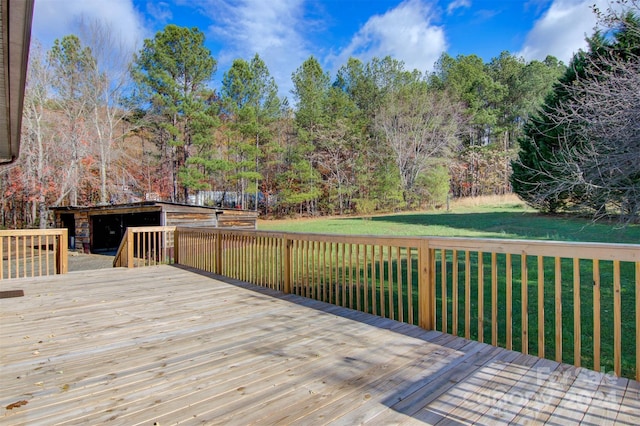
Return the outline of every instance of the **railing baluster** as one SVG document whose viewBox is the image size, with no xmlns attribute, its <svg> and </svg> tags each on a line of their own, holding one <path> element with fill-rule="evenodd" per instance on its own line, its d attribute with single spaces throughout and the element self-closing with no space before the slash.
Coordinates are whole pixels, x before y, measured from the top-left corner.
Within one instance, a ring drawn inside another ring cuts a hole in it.
<svg viewBox="0 0 640 426">
<path fill-rule="evenodd" d="M 341 243 L 336 243 L 336 286 L 335 290 L 336 304 L 337 305 L 345 307 L 345 286 L 343 281 L 344 279 L 344 245 Z"/>
<path fill-rule="evenodd" d="M 397 284 L 396 288 L 397 302 L 397 312 L 398 310 L 397 320 L 404 323 L 404 314 L 403 291 L 402 271 L 401 254 L 401 249 L 398 245 L 396 248 L 396 260 Z"/>
<path fill-rule="evenodd" d="M 143 264 L 144 265 L 150 265 L 150 260 L 148 243 L 150 240 L 150 233 L 148 232 L 143 232 L 142 235 L 142 245 L 141 256 Z"/>
<path fill-rule="evenodd" d="M 333 242 L 329 242 L 327 247 L 328 261 L 328 280 L 327 284 L 328 290 L 328 303 L 334 303 L 333 288 L 333 282 L 334 278 L 333 271 Z"/>
<path fill-rule="evenodd" d="M 419 315 L 418 320 L 420 327 L 429 330 L 434 330 L 436 325 L 435 316 L 435 250 L 430 249 L 428 241 L 421 241 L 419 246 L 418 253 L 419 272 L 418 277 L 418 298 L 419 304 L 418 309 Z"/>
<path fill-rule="evenodd" d="M 446 252 L 445 248 L 440 250 L 441 256 L 441 321 L 442 319 L 441 330 L 442 332 L 447 333 L 448 331 L 448 308 L 447 304 L 448 300 L 447 289 L 447 271 Z"/>
<path fill-rule="evenodd" d="M 363 261 L 363 311 L 368 313 L 371 312 L 370 300 L 369 295 L 369 262 L 369 245 L 365 244 L 363 247 L 364 254 Z"/>
<path fill-rule="evenodd" d="M 470 250 L 466 250 L 465 255 L 465 338 L 469 340 L 471 336 L 470 332 L 471 322 L 471 263 Z"/>
<path fill-rule="evenodd" d="M 30 248 L 31 268 L 31 277 L 35 277 L 35 258 L 34 235 L 30 235 Z M 0 256 L 0 260 L 2 259 Z"/>
<path fill-rule="evenodd" d="M 528 310 L 528 261 L 527 254 L 523 253 L 521 256 L 521 335 L 522 343 L 521 351 L 524 355 L 529 353 L 529 333 Z"/>
<path fill-rule="evenodd" d="M 574 366 L 581 367 L 581 302 L 580 293 L 581 295 L 580 286 L 581 282 L 580 275 L 580 259 L 574 257 L 573 262 L 573 293 L 574 315 Z"/>
<path fill-rule="evenodd" d="M 492 343 L 493 347 L 498 345 L 498 303 L 497 299 L 498 291 L 498 278 L 497 253 L 493 252 L 491 254 L 491 313 L 492 311 L 491 317 Z"/>
<path fill-rule="evenodd" d="M 478 257 L 478 290 L 477 288 L 478 296 L 478 341 L 482 343 L 484 342 L 484 272 L 483 253 L 479 251 L 477 255 Z"/>
<path fill-rule="evenodd" d="M 620 267 L 620 261 L 615 260 L 613 263 L 613 297 L 614 337 L 614 372 L 616 376 L 621 376 L 621 362 L 622 340 L 622 330 L 621 332 L 622 320 L 621 290 Z"/>
<path fill-rule="evenodd" d="M 304 295 L 304 271 L 303 267 L 304 261 L 304 241 L 300 240 L 301 241 L 297 241 L 297 258 L 298 264 L 297 277 L 296 282 L 297 290 L 296 294 L 300 295 Z"/>
<path fill-rule="evenodd" d="M 235 277 L 236 271 L 236 258 L 237 254 L 236 243 L 236 235 L 232 234 L 226 234 L 227 254 L 228 252 L 227 259 L 228 264 L 227 269 L 227 274 L 231 277 Z"/>
<path fill-rule="evenodd" d="M 305 240 L 305 260 L 304 264 L 305 272 L 305 297 L 309 298 L 313 298 L 313 271 L 312 250 L 311 245 L 313 241 Z"/>
<path fill-rule="evenodd" d="M 290 294 L 292 289 L 292 283 L 291 285 L 292 275 L 292 249 L 293 241 L 288 238 L 284 238 L 282 250 L 283 248 L 284 277 L 283 290 L 285 294 Z"/>
<path fill-rule="evenodd" d="M 373 315 L 377 315 L 378 310 L 377 307 L 378 303 L 377 302 L 377 291 L 376 268 L 376 245 L 372 245 L 371 248 L 371 297 L 372 311 Z"/>
<path fill-rule="evenodd" d="M 271 274 L 272 262 L 269 262 L 271 253 L 271 239 L 267 237 L 260 237 L 262 250 L 262 261 L 258 260 L 258 265 L 261 272 L 262 280 L 262 285 L 269 288 L 271 281 Z M 264 260 L 268 260 L 265 265 Z"/>
<path fill-rule="evenodd" d="M 389 319 L 395 319 L 395 314 L 393 284 L 393 274 L 392 253 L 391 246 L 387 246 L 387 258 L 388 282 L 389 288 L 388 286 L 389 309 Z"/>
<path fill-rule="evenodd" d="M 302 286 L 303 284 L 301 295 L 308 298 L 310 297 L 310 282 L 309 278 L 310 274 L 309 265 L 309 241 L 305 240 L 302 243 L 301 257 L 302 265 L 301 269 L 302 273 Z"/>
<path fill-rule="evenodd" d="M 274 289 L 278 290 L 283 291 L 284 283 L 284 267 L 285 263 L 282 254 L 283 254 L 282 247 L 285 242 L 283 238 L 274 236 L 273 241 L 273 247 L 274 269 Z"/>
<path fill-rule="evenodd" d="M 254 266 L 258 272 L 259 279 L 257 280 L 258 284 L 265 287 L 269 287 L 269 275 L 270 263 L 268 263 L 270 251 L 269 248 L 269 239 L 264 236 L 260 236 L 256 237 L 252 237 L 258 242 L 260 250 L 258 256 L 255 260 Z M 266 259 L 267 263 L 264 263 Z"/>
<path fill-rule="evenodd" d="M 406 247 L 407 257 L 407 295 L 408 317 L 408 324 L 414 324 L 413 301 L 413 285 L 412 278 L 413 274 L 412 259 L 412 247 Z"/>
<path fill-rule="evenodd" d="M 353 304 L 354 300 L 353 295 L 353 269 L 352 248 L 353 250 L 352 244 L 348 244 L 348 289 L 349 309 L 353 309 L 354 305 Z"/>
<path fill-rule="evenodd" d="M 600 344 L 601 340 L 600 331 L 601 320 L 600 313 L 600 269 L 599 260 L 595 259 L 593 262 L 593 364 L 593 371 L 600 371 Z"/>
<path fill-rule="evenodd" d="M 355 253 L 356 261 L 356 267 L 355 265 L 356 271 L 356 308 L 359 312 L 362 310 L 361 299 L 361 287 L 360 268 L 361 264 L 360 263 L 360 245 L 359 242 L 356 246 L 356 255 Z"/>
<path fill-rule="evenodd" d="M 268 247 L 269 255 L 268 259 L 269 263 L 268 270 L 268 285 L 270 289 L 278 290 L 278 275 L 277 273 L 279 264 L 277 257 L 277 240 L 273 237 L 268 237 Z"/>
<path fill-rule="evenodd" d="M 512 325 L 513 327 L 512 305 L 513 303 L 512 288 L 513 284 L 512 281 L 513 277 L 512 264 L 512 260 L 511 255 L 509 252 L 506 256 L 505 266 L 506 280 L 506 307 L 505 305 L 506 313 L 506 347 L 508 350 L 512 350 L 513 346 L 512 340 L 513 336 Z"/>
<path fill-rule="evenodd" d="M 250 244 L 247 236 L 243 235 L 239 235 L 239 242 L 238 249 L 239 257 L 238 264 L 239 268 L 239 272 L 238 277 L 243 281 L 249 281 L 249 272 L 248 255 L 248 251 L 250 248 Z"/>
<path fill-rule="evenodd" d="M 294 240 L 294 278 L 292 282 L 292 287 L 293 293 L 297 295 L 301 295 L 301 278 L 302 280 L 301 267 L 302 263 L 301 258 L 301 252 L 302 242 L 298 240 Z"/>
<path fill-rule="evenodd" d="M 341 279 L 342 285 L 341 302 L 341 306 L 346 307 L 347 305 L 347 296 L 346 265 L 346 243 L 341 243 Z"/>
<path fill-rule="evenodd" d="M 537 257 L 538 275 L 538 357 L 545 358 L 545 347 L 544 324 L 545 311 L 544 302 L 544 259 L 541 255 Z"/>
<path fill-rule="evenodd" d="M 7 267 L 8 277 L 6 277 L 10 279 L 13 278 L 12 275 L 12 264 L 11 266 L 12 260 L 12 242 L 14 238 L 13 236 L 10 236 L 6 239 L 8 240 L 7 249 Z"/>
<path fill-rule="evenodd" d="M 558 362 L 562 362 L 562 355 L 563 351 L 562 340 L 562 282 L 561 259 L 560 257 L 555 257 L 555 334 L 555 360 Z"/>
<path fill-rule="evenodd" d="M 27 277 L 28 276 L 27 272 L 28 270 L 27 257 L 27 245 L 26 236 L 24 236 L 20 239 L 22 240 L 23 258 L 23 277 Z"/>
<path fill-rule="evenodd" d="M 49 239 L 49 235 L 46 235 L 45 238 L 45 251 L 46 257 L 45 255 L 46 265 L 46 274 L 49 275 L 50 273 L 50 265 L 49 246 L 50 242 Z"/>
<path fill-rule="evenodd" d="M 312 295 L 311 297 L 315 300 L 322 301 L 321 288 L 321 277 L 320 254 L 320 242 L 315 240 L 311 240 L 311 270 L 312 274 L 311 285 L 312 289 L 311 293 Z"/>
<path fill-rule="evenodd" d="M 386 313 L 385 290 L 385 284 L 384 261 L 383 259 L 384 255 L 384 246 L 380 246 L 379 256 L 380 280 L 380 304 L 381 308 L 380 312 L 382 317 L 386 317 Z"/>
<path fill-rule="evenodd" d="M 454 336 L 458 336 L 459 318 L 458 307 L 459 301 L 459 297 L 458 293 L 459 289 L 458 264 L 458 252 L 454 249 L 452 252 L 452 333 Z"/>
<path fill-rule="evenodd" d="M 273 257 L 273 239 L 269 236 L 264 236 L 264 245 L 265 259 L 267 263 L 263 266 L 264 270 L 264 286 L 272 289 L 274 288 L 273 283 L 274 281 L 273 276 L 275 261 Z"/>
<path fill-rule="evenodd" d="M 215 273 L 216 269 L 217 249 L 216 243 L 217 239 L 215 233 L 209 232 L 207 235 L 207 256 L 208 262 L 207 267 L 207 271 L 211 273 Z"/>
<path fill-rule="evenodd" d="M 243 271 L 244 266 L 243 259 L 243 252 L 242 248 L 243 244 L 243 237 L 241 234 L 237 234 L 235 240 L 235 246 L 234 248 L 236 256 L 235 257 L 235 262 L 234 266 L 235 270 L 235 279 L 241 279 Z"/>
</svg>

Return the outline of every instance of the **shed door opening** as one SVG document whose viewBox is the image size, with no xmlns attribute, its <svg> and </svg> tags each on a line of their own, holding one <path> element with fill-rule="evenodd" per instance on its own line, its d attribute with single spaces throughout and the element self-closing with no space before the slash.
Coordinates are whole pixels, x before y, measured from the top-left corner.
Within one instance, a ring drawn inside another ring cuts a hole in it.
<svg viewBox="0 0 640 426">
<path fill-rule="evenodd" d="M 61 214 L 60 216 L 62 227 L 68 229 L 68 248 L 71 250 L 75 250 L 75 242 L 76 232 L 75 221 L 75 217 L 73 213 L 67 213 L 65 214 Z"/>
<path fill-rule="evenodd" d="M 152 212 L 121 214 L 96 215 L 91 216 L 92 236 L 92 241 L 91 252 L 105 252 L 116 251 L 119 246 L 127 227 L 148 226 L 156 226 L 160 225 L 160 211 L 154 211 Z"/>
</svg>

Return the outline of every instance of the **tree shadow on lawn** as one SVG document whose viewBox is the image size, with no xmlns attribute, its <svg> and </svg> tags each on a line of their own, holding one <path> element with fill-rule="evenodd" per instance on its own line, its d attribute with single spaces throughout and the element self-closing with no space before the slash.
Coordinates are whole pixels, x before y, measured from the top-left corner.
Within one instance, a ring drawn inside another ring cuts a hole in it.
<svg viewBox="0 0 640 426">
<path fill-rule="evenodd" d="M 534 239 L 547 240 L 604 242 L 615 243 L 638 243 L 640 239 L 640 226 L 629 226 L 625 228 L 616 227 L 615 224 L 595 223 L 590 220 L 560 215 L 546 215 L 535 212 L 486 212 L 484 213 L 453 213 L 431 214 L 407 214 L 372 217 L 370 221 L 381 222 L 392 222 L 398 224 L 446 227 L 460 230 L 459 235 L 454 232 L 455 236 L 468 237 L 468 233 L 463 232 L 463 230 L 487 233 L 487 237 L 498 238 Z"/>
</svg>

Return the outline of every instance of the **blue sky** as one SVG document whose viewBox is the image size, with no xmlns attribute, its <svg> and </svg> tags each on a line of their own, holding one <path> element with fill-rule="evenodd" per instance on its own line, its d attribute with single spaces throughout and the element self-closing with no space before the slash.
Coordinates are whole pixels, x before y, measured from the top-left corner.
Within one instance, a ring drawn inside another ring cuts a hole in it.
<svg viewBox="0 0 640 426">
<path fill-rule="evenodd" d="M 542 59 L 551 54 L 567 63 L 574 52 L 586 46 L 585 35 L 591 35 L 597 22 L 590 8 L 595 3 L 606 9 L 608 0 L 302 0 L 36 0 L 32 36 L 48 49 L 54 40 L 68 34 L 79 34 L 79 22 L 102 21 L 133 50 L 137 50 L 145 38 L 150 38 L 169 23 L 198 28 L 206 35 L 206 44 L 218 62 L 218 69 L 212 85 L 217 86 L 234 58 L 250 59 L 256 53 L 260 54 L 278 83 L 281 95 L 290 97 L 291 75 L 311 54 L 332 74 L 352 55 L 363 60 L 389 55 L 404 62 L 407 68 L 430 72 L 443 51 L 453 56 L 475 54 L 487 61 L 506 50 L 527 60 Z"/>
</svg>

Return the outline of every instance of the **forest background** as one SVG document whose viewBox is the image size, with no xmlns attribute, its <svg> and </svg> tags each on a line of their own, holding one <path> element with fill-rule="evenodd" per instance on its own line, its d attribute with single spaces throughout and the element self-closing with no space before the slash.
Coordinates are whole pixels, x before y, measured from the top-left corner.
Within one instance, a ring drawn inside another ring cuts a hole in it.
<svg viewBox="0 0 640 426">
<path fill-rule="evenodd" d="M 444 206 L 448 198 L 511 193 L 513 189 L 512 163 L 518 159 L 520 143 L 531 129 L 526 125 L 538 116 L 578 63 L 609 42 L 606 34 L 595 33 L 591 39 L 590 52 L 578 54 L 568 66 L 553 57 L 528 62 L 506 51 L 486 63 L 476 55 L 441 56 L 432 73 L 406 69 L 403 63 L 390 57 L 375 58 L 365 63 L 352 57 L 332 77 L 312 55 L 293 72 L 291 99 L 278 97 L 278 89 L 263 60 L 257 54 L 251 59 L 236 59 L 221 79 L 220 90 L 212 89 L 217 63 L 205 45 L 201 30 L 168 25 L 131 57 L 107 26 L 89 21 L 79 32 L 56 40 L 48 52 L 32 42 L 24 109 L 21 160 L 1 172 L 0 227 L 47 226 L 48 207 L 66 205 L 100 205 L 152 199 L 258 210 L 267 216 L 362 214 Z"/>
</svg>

